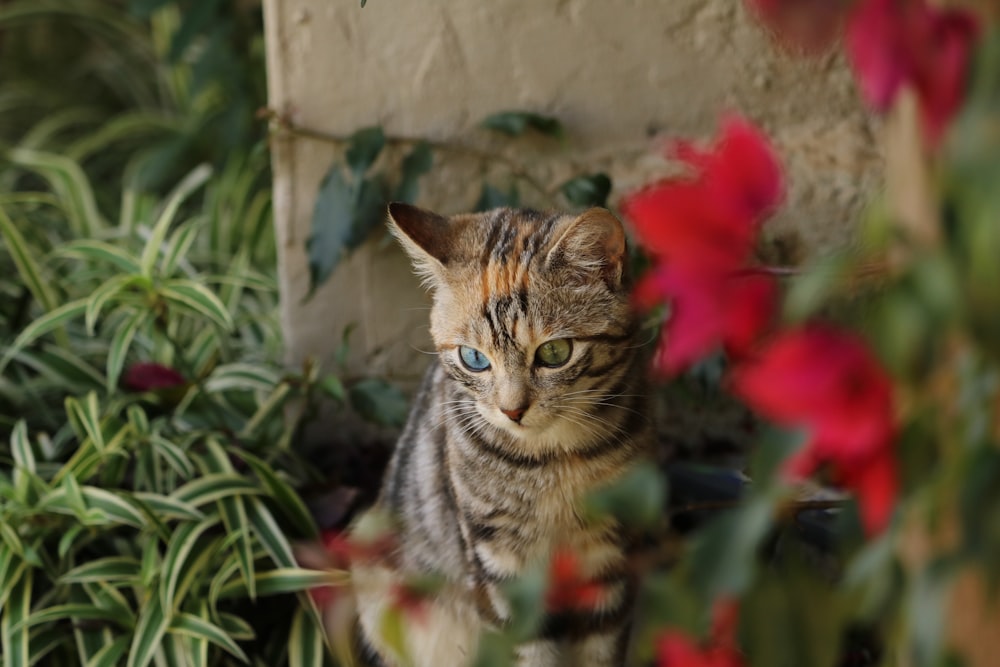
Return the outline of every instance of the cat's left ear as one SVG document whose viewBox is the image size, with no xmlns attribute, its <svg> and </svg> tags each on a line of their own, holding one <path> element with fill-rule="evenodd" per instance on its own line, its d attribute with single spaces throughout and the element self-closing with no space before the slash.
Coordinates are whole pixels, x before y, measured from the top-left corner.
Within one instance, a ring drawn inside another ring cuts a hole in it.
<svg viewBox="0 0 1000 667">
<path fill-rule="evenodd" d="M 546 260 L 548 265 L 553 268 L 564 266 L 591 276 L 598 271 L 612 290 L 618 290 L 622 285 L 626 256 L 626 238 L 622 224 L 611 212 L 603 208 L 591 208 L 581 214 L 569 223 L 549 251 Z"/>
<path fill-rule="evenodd" d="M 411 258 L 416 272 L 430 284 L 435 284 L 442 276 L 450 257 L 451 248 L 452 226 L 447 218 L 436 213 L 405 203 L 393 202 L 388 205 L 388 218 L 391 230 Z"/>
</svg>

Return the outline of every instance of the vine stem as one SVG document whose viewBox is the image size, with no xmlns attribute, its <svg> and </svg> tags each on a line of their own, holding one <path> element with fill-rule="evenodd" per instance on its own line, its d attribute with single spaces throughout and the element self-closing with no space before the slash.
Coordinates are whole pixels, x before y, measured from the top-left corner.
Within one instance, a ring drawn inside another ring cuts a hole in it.
<svg viewBox="0 0 1000 667">
<path fill-rule="evenodd" d="M 527 168 L 504 155 L 459 142 L 401 135 L 385 135 L 387 144 L 398 146 L 414 146 L 420 144 L 425 144 L 436 150 L 469 157 L 485 162 L 493 162 L 501 164 L 516 178 L 522 181 L 538 192 L 551 204 L 555 204 L 555 191 L 533 176 Z M 258 117 L 266 120 L 280 131 L 295 136 L 338 145 L 343 145 L 352 141 L 350 136 L 331 133 L 297 124 L 285 115 L 269 108 L 263 108 L 258 113 Z"/>
<path fill-rule="evenodd" d="M 779 509 L 779 515 L 792 516 L 804 511 L 836 509 L 844 507 L 848 502 L 844 500 L 837 499 L 833 500 L 812 500 L 790 501 L 781 505 Z M 740 506 L 742 499 L 715 501 L 690 504 L 671 509 L 669 513 L 673 516 L 703 511 L 712 511 L 730 509 Z"/>
</svg>

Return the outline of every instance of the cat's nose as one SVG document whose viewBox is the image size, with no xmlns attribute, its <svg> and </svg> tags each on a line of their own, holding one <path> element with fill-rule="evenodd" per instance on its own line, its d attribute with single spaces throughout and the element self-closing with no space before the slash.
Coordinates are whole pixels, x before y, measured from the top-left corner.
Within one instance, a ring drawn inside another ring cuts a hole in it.
<svg viewBox="0 0 1000 667">
<path fill-rule="evenodd" d="M 501 408 L 501 412 L 514 422 L 519 423 L 523 417 L 529 406 L 524 406 L 519 408 L 509 409 L 505 409 Z"/>
</svg>

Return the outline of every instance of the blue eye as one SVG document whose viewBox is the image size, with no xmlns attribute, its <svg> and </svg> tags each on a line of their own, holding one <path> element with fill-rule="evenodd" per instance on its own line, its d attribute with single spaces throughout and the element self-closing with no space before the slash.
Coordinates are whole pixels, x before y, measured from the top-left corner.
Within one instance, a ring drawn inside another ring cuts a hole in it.
<svg viewBox="0 0 1000 667">
<path fill-rule="evenodd" d="M 459 355 L 462 362 L 470 371 L 479 372 L 489 369 L 491 364 L 486 356 L 476 349 L 466 346 L 460 346 L 459 351 Z"/>
</svg>

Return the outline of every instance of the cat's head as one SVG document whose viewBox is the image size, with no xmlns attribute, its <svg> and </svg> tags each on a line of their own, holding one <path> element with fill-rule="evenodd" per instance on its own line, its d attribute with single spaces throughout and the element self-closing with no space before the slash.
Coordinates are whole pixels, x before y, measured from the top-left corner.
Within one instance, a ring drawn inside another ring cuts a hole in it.
<svg viewBox="0 0 1000 667">
<path fill-rule="evenodd" d="M 446 217 L 405 204 L 391 204 L 389 210 L 392 229 L 413 260 L 416 271 L 434 291 L 430 329 L 443 367 L 464 389 L 464 403 L 453 407 L 451 412 L 474 428 L 477 417 L 520 440 L 572 443 L 601 434 L 600 406 L 621 389 L 629 364 L 635 321 L 624 279 L 627 257 L 624 231 L 620 222 L 606 209 L 593 208 L 579 215 L 503 208 L 483 213 Z"/>
</svg>

